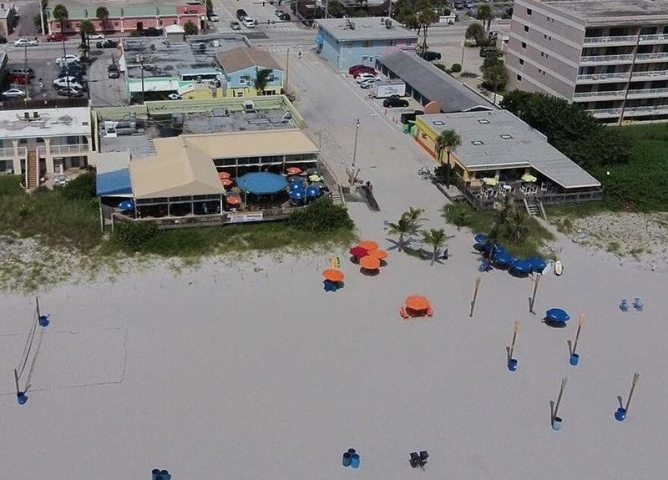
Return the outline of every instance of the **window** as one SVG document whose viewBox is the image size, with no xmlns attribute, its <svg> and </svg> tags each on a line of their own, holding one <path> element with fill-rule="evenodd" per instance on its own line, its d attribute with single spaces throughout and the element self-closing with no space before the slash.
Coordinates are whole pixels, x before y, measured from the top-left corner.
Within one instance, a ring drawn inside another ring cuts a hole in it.
<svg viewBox="0 0 668 480">
<path fill-rule="evenodd" d="M 362 46 L 367 48 L 372 46 L 372 41 L 367 41 L 369 40 L 362 42 Z"/>
<path fill-rule="evenodd" d="M 545 33 L 544 35 L 544 39 L 547 39 L 548 37 Z"/>
<path fill-rule="evenodd" d="M 529 28 L 526 24 L 524 27 L 524 30 L 525 32 L 529 32 L 530 29 Z"/>
<path fill-rule="evenodd" d="M 511 135 L 507 134 L 502 134 L 499 136 L 503 139 L 512 139 L 513 137 Z"/>
<path fill-rule="evenodd" d="M 472 143 L 472 144 L 477 146 L 484 145 L 484 142 L 483 141 L 475 140 L 470 142 Z"/>
<path fill-rule="evenodd" d="M 522 42 L 522 48 L 526 49 L 527 45 L 526 42 Z"/>
<path fill-rule="evenodd" d="M 521 59 L 519 59 L 519 64 L 522 65 L 524 65 L 524 59 L 519 58 Z"/>
<path fill-rule="evenodd" d="M 532 9 L 528 8 L 527 9 L 527 15 L 530 15 L 528 16 L 532 15 Z"/>
<path fill-rule="evenodd" d="M 522 81 L 522 77 L 521 75 L 517 75 L 516 77 L 518 82 L 519 80 L 520 82 Z"/>
<path fill-rule="evenodd" d="M 544 57 L 545 55 L 545 53 L 543 52 L 541 52 L 541 57 Z"/>
</svg>

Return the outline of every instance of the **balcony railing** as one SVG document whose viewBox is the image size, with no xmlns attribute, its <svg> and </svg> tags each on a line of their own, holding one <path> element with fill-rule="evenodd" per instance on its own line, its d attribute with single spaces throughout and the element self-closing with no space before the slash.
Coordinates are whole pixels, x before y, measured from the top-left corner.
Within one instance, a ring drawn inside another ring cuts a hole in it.
<svg viewBox="0 0 668 480">
<path fill-rule="evenodd" d="M 663 106 L 651 107 L 627 107 L 624 111 L 624 117 L 652 116 L 653 115 L 668 115 L 668 105 Z M 611 118 L 618 117 L 621 113 L 621 108 L 615 108 L 611 109 L 598 109 L 588 110 L 597 118 Z"/>
<path fill-rule="evenodd" d="M 628 72 L 623 72 L 621 73 L 614 73 L 596 74 L 578 75 L 576 80 L 604 81 L 605 80 L 626 80 L 630 77 Z"/>
<path fill-rule="evenodd" d="M 654 89 L 639 89 L 629 90 L 628 97 L 631 98 L 648 97 L 661 96 L 668 95 L 668 88 L 656 88 Z"/>
<path fill-rule="evenodd" d="M 14 157 L 14 148 L 12 147 L 6 147 L 4 148 L 0 148 L 0 158 L 5 159 L 13 159 Z"/>
<path fill-rule="evenodd" d="M 632 80 L 641 79 L 659 79 L 663 77 L 668 77 L 668 70 L 657 70 L 655 71 L 637 71 L 632 73 Z"/>
<path fill-rule="evenodd" d="M 606 97 L 623 97 L 626 91 L 622 90 L 617 90 L 615 91 L 606 91 L 584 92 L 578 92 L 574 94 L 574 98 L 577 99 L 593 97 L 597 98 Z"/>
<path fill-rule="evenodd" d="M 654 35 L 641 35 L 640 38 L 640 42 L 657 42 L 668 41 L 668 34 L 656 34 Z"/>
<path fill-rule="evenodd" d="M 634 34 L 629 36 L 612 36 L 590 37 L 585 37 L 584 44 L 592 44 L 615 43 L 635 43 L 637 38 Z"/>
<path fill-rule="evenodd" d="M 650 53 L 646 54 L 637 54 L 636 57 L 636 61 L 658 60 L 661 59 L 668 59 L 668 53 Z"/>
<path fill-rule="evenodd" d="M 622 55 L 613 55 L 591 56 L 582 56 L 580 62 L 581 63 L 606 63 L 610 62 L 614 63 L 619 62 L 621 63 L 630 62 L 634 59 L 632 54 L 624 54 Z"/>
<path fill-rule="evenodd" d="M 90 144 L 74 144 L 70 145 L 50 145 L 49 147 L 51 155 L 55 156 L 62 155 L 69 155 L 86 154 L 90 152 Z"/>
</svg>

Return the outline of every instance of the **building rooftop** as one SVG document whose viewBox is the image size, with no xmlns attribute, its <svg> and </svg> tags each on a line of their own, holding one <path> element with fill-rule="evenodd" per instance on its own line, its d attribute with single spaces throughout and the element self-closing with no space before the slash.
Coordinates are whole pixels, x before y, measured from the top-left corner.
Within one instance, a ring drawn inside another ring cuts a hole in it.
<svg viewBox="0 0 668 480">
<path fill-rule="evenodd" d="M 175 16 L 179 13 L 194 13 L 198 12 L 203 13 L 204 5 L 185 5 L 186 2 L 180 2 L 174 1 L 166 3 L 162 0 L 140 0 L 131 4 L 127 3 L 113 2 L 103 2 L 109 13 L 109 18 L 157 17 L 155 16 Z M 69 20 L 97 19 L 96 15 L 97 5 L 92 5 L 88 2 L 84 4 L 72 0 L 63 3 L 68 9 L 68 16 Z M 47 8 L 47 18 L 51 20 L 52 8 Z"/>
<path fill-rule="evenodd" d="M 431 101 L 438 101 L 441 106 L 441 111 L 448 113 L 466 111 L 477 109 L 491 110 L 496 108 L 493 104 L 449 75 L 417 55 L 415 52 L 398 51 L 381 57 L 378 61 L 403 80 L 415 90 L 426 97 Z"/>
<path fill-rule="evenodd" d="M 69 108 L 0 110 L 0 130 L 5 138 L 19 138 L 87 135 L 91 135 L 91 111 L 89 107 L 72 107 Z"/>
<path fill-rule="evenodd" d="M 240 71 L 248 68 L 255 67 L 269 68 L 275 70 L 283 70 L 269 52 L 268 52 L 251 47 L 241 46 L 217 54 L 216 57 L 218 63 L 223 69 L 228 74 Z"/>
<path fill-rule="evenodd" d="M 544 0 L 542 3 L 558 9 L 562 10 L 566 13 L 585 19 L 595 19 L 616 17 L 661 16 L 668 16 L 668 0 Z"/>
<path fill-rule="evenodd" d="M 321 29 L 327 32 L 339 41 L 372 40 L 417 40 L 417 34 L 404 28 L 392 20 L 392 28 L 387 29 L 385 25 L 379 18 L 373 17 L 357 17 L 352 19 L 318 19 L 317 22 Z M 354 28 L 349 27 L 354 24 Z"/>
<path fill-rule="evenodd" d="M 427 115 L 419 116 L 416 121 L 426 125 L 437 134 L 446 129 L 454 129 L 461 137 L 461 145 L 455 149 L 454 154 L 467 168 L 474 171 L 493 170 L 498 168 L 531 167 L 552 180 L 564 188 L 600 187 L 600 183 L 583 169 L 548 143 L 545 136 L 505 110 Z"/>
</svg>

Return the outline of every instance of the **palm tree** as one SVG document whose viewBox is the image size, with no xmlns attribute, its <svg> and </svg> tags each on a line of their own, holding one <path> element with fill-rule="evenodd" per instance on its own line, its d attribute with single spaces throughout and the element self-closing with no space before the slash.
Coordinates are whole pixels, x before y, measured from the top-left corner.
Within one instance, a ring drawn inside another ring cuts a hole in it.
<svg viewBox="0 0 668 480">
<path fill-rule="evenodd" d="M 477 46 L 479 46 L 485 38 L 485 30 L 482 24 L 477 22 L 468 26 L 465 33 L 465 38 L 474 40 Z"/>
<path fill-rule="evenodd" d="M 431 229 L 427 231 L 421 231 L 424 242 L 433 247 L 431 265 L 433 265 L 437 256 L 438 250 L 444 246 L 447 239 L 448 238 L 443 228 L 439 229 Z"/>
<path fill-rule="evenodd" d="M 63 35 L 65 34 L 65 22 L 69 19 L 69 14 L 67 9 L 63 4 L 59 4 L 54 7 L 52 14 L 53 18 L 59 21 L 60 25 L 60 30 Z"/>
<path fill-rule="evenodd" d="M 270 78 L 273 71 L 272 69 L 256 69 L 256 77 L 254 80 L 254 86 L 257 91 L 260 95 L 264 95 L 265 90 L 270 81 Z"/>
<path fill-rule="evenodd" d="M 417 22 L 423 33 L 423 40 L 420 47 L 422 55 L 428 50 L 427 37 L 428 28 L 432 24 L 438 22 L 439 16 L 435 11 L 432 2 L 429 0 L 418 0 L 415 7 Z M 419 30 L 418 35 L 419 37 Z"/>
<path fill-rule="evenodd" d="M 96 13 L 96 17 L 100 20 L 103 31 L 103 34 L 106 36 L 107 31 L 106 27 L 109 16 L 109 12 L 108 10 L 105 6 L 101 6 L 97 8 Z"/>
<path fill-rule="evenodd" d="M 442 164 L 442 154 L 444 150 L 447 155 L 446 180 L 446 187 L 450 187 L 450 174 L 451 164 L 450 159 L 451 155 L 451 151 L 461 145 L 461 137 L 453 130 L 443 130 L 436 139 L 435 146 L 439 163 Z"/>
<path fill-rule="evenodd" d="M 80 31 L 84 56 L 87 56 L 90 50 L 90 36 L 95 34 L 95 28 L 91 20 L 86 19 L 86 20 L 81 21 L 79 29 Z"/>
<path fill-rule="evenodd" d="M 491 21 L 494 19 L 494 14 L 489 4 L 483 4 L 478 6 L 477 14 L 476 19 L 481 21 L 486 24 L 486 30 L 488 33 L 491 25 Z"/>
<path fill-rule="evenodd" d="M 416 230 L 415 226 L 411 220 L 407 216 L 402 216 L 397 223 L 389 223 L 389 230 L 390 234 L 395 235 L 399 235 L 398 250 L 401 252 L 404 246 L 404 236 L 413 234 Z"/>
<path fill-rule="evenodd" d="M 423 218 L 422 215 L 424 213 L 424 209 L 419 208 L 409 207 L 409 210 L 403 213 L 402 217 L 407 218 L 413 225 L 416 230 L 420 227 L 420 223 Z"/>
<path fill-rule="evenodd" d="M 519 243 L 523 241 L 529 229 L 527 225 L 530 216 L 524 211 L 518 208 L 512 207 L 506 219 L 505 227 L 509 239 L 515 243 Z"/>
</svg>

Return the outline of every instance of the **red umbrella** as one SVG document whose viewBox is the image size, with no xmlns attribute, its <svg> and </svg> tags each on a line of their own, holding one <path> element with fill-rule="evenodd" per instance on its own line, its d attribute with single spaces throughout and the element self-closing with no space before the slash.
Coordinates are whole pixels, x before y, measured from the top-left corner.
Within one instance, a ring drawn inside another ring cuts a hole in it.
<svg viewBox="0 0 668 480">
<path fill-rule="evenodd" d="M 221 171 L 223 172 L 218 172 L 219 178 L 222 179 L 227 178 L 231 178 L 231 174 L 227 172 Z"/>
<path fill-rule="evenodd" d="M 221 182 L 223 185 L 224 186 L 230 186 L 234 184 L 234 182 L 232 179 L 228 178 L 221 178 Z"/>
<path fill-rule="evenodd" d="M 296 175 L 301 173 L 302 171 L 302 169 L 298 167 L 290 167 L 286 169 L 286 172 L 291 175 Z"/>
<path fill-rule="evenodd" d="M 350 249 L 349 252 L 353 257 L 357 258 L 361 258 L 367 255 L 367 250 L 361 247 L 357 246 Z"/>
<path fill-rule="evenodd" d="M 241 198 L 238 196 L 227 196 L 226 199 L 227 203 L 231 205 L 237 205 L 241 203 Z"/>
</svg>

